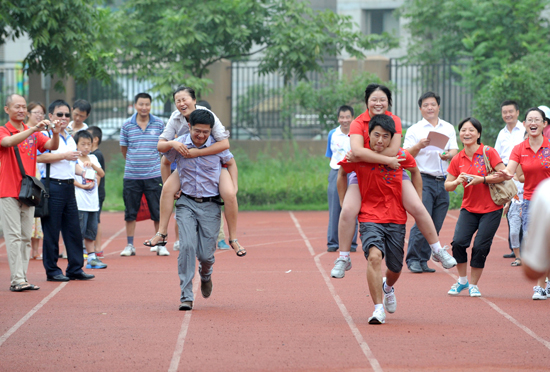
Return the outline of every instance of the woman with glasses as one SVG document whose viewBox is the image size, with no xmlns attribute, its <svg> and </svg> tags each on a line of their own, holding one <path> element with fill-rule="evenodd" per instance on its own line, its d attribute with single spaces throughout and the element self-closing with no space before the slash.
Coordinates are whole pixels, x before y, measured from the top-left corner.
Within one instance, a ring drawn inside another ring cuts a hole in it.
<svg viewBox="0 0 550 372">
<path fill-rule="evenodd" d="M 46 110 L 44 105 L 40 102 L 33 101 L 27 105 L 27 127 L 33 127 L 39 124 L 44 119 Z M 33 230 L 31 238 L 31 259 L 40 260 L 42 259 L 42 255 L 39 252 L 40 243 L 43 238 L 43 233 L 40 218 L 35 218 L 33 224 Z M 36 177 L 41 180 L 40 168 L 41 167 L 37 167 L 37 172 Z"/>
<path fill-rule="evenodd" d="M 550 144 L 549 139 L 543 136 L 543 131 L 547 124 L 544 112 L 540 108 L 533 107 L 527 111 L 524 124 L 528 138 L 513 148 L 507 167 L 500 173 L 507 179 L 511 179 L 514 175 L 520 166 L 523 173 L 523 177 L 519 176 L 520 180 L 524 179 L 524 191 L 522 209 L 522 221 L 524 234 L 528 234 L 529 214 L 529 207 L 531 199 L 536 188 L 541 182 L 550 177 Z M 538 281 L 534 289 L 533 300 L 543 300 L 547 299 L 550 288 L 550 283 L 545 284 L 545 280 L 548 275 L 547 271 Z"/>
</svg>

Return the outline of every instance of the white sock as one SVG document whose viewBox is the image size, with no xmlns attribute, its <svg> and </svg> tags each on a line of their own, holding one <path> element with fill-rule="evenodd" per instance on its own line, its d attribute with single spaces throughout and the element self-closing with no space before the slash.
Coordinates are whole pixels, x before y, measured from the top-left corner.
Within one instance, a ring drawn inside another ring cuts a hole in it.
<svg viewBox="0 0 550 372">
<path fill-rule="evenodd" d="M 392 291 L 393 287 L 393 286 L 390 287 L 389 285 L 388 287 L 386 283 L 384 283 L 383 290 L 386 294 L 390 293 Z"/>
<path fill-rule="evenodd" d="M 350 255 L 350 252 L 345 252 L 341 251 L 339 254 L 339 257 L 342 258 L 349 259 Z"/>
<path fill-rule="evenodd" d="M 442 249 L 440 242 L 439 241 L 433 244 L 430 244 L 430 247 L 433 253 L 439 253 L 440 249 Z"/>
<path fill-rule="evenodd" d="M 474 287 L 478 288 L 477 287 L 477 285 L 469 284 L 469 289 L 473 288 Z"/>
<path fill-rule="evenodd" d="M 458 282 L 459 284 L 464 285 L 467 283 L 468 283 L 467 276 L 465 277 L 459 277 Z"/>
<path fill-rule="evenodd" d="M 384 309 L 383 304 L 375 304 L 375 311 L 380 310 L 384 311 Z"/>
<path fill-rule="evenodd" d="M 95 252 L 91 252 L 93 253 L 89 253 L 87 258 L 88 262 L 96 258 Z"/>
</svg>

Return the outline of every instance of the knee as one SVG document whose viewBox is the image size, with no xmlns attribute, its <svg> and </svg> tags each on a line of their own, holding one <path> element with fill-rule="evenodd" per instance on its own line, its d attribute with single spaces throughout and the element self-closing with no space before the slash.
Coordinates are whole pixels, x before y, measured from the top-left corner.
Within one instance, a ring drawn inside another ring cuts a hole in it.
<svg viewBox="0 0 550 372">
<path fill-rule="evenodd" d="M 369 265 L 373 265 L 377 266 L 381 265 L 382 259 L 383 259 L 382 254 L 382 253 L 379 249 L 375 247 L 370 247 L 369 252 L 368 261 Z"/>
</svg>

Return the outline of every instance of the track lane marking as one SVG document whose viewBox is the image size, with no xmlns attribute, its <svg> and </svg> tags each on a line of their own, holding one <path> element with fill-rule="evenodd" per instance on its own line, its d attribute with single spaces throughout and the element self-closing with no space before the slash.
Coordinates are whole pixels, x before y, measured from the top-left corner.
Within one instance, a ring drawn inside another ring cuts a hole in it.
<svg viewBox="0 0 550 372">
<path fill-rule="evenodd" d="M 367 359 L 375 372 L 382 372 L 383 370 L 371 350 L 354 321 L 352 317 L 349 313 L 343 302 L 337 293 L 328 275 L 324 269 L 319 258 L 328 252 L 324 252 L 316 255 L 307 237 L 304 233 L 297 219 L 291 210 L 289 213 L 296 227 L 303 239 L 311 254 L 314 258 L 315 263 L 325 282 L 331 295 L 335 301 L 351 331 Z"/>
</svg>

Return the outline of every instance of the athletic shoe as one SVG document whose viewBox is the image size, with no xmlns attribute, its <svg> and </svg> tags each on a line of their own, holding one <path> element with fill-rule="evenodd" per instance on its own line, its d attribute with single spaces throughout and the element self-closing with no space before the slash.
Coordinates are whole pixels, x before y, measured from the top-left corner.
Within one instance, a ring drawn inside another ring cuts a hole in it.
<svg viewBox="0 0 550 372">
<path fill-rule="evenodd" d="M 104 252 L 102 251 L 98 252 L 96 252 L 96 257 L 102 259 L 104 258 Z"/>
<path fill-rule="evenodd" d="M 170 254 L 168 250 L 167 250 L 165 246 L 157 246 L 158 250 L 157 251 L 157 255 L 162 256 L 169 256 Z"/>
<path fill-rule="evenodd" d="M 174 241 L 173 250 L 175 251 L 179 251 L 180 249 L 179 241 L 178 239 L 175 243 Z"/>
<path fill-rule="evenodd" d="M 539 286 L 535 286 L 533 287 L 534 293 L 532 297 L 533 300 L 546 300 L 547 298 L 547 292 L 541 287 Z"/>
<path fill-rule="evenodd" d="M 481 297 L 481 294 L 477 286 L 478 285 L 475 285 L 471 287 L 470 286 L 469 291 L 470 297 Z"/>
<path fill-rule="evenodd" d="M 217 243 L 217 245 L 218 249 L 223 250 L 228 250 L 232 248 L 224 241 L 226 240 L 222 240 Z"/>
<path fill-rule="evenodd" d="M 107 264 L 106 264 L 102 262 L 98 259 L 97 258 L 89 261 L 88 262 L 86 266 L 87 269 L 103 269 L 107 268 Z"/>
<path fill-rule="evenodd" d="M 371 324 L 384 324 L 385 322 L 386 314 L 385 316 L 385 311 L 382 309 L 378 310 L 376 310 L 374 311 L 372 316 L 368 319 L 368 323 Z"/>
<path fill-rule="evenodd" d="M 158 250 L 158 246 L 153 246 L 150 248 L 150 252 L 157 252 Z"/>
<path fill-rule="evenodd" d="M 136 253 L 135 246 L 134 248 L 133 244 L 128 244 L 121 253 L 120 255 L 123 256 L 134 256 Z"/>
<path fill-rule="evenodd" d="M 335 262 L 334 268 L 331 271 L 331 277 L 336 278 L 343 278 L 345 275 L 345 271 L 349 271 L 352 267 L 351 260 L 350 258 L 344 259 L 346 258 L 339 257 Z"/>
<path fill-rule="evenodd" d="M 440 262 L 445 269 L 449 269 L 457 265 L 457 263 L 456 259 L 447 252 L 448 246 L 444 246 L 444 247 L 440 249 L 438 253 L 432 253 L 432 260 L 435 262 Z"/>
<path fill-rule="evenodd" d="M 383 304 L 386 310 L 390 313 L 394 313 L 396 310 L 396 305 L 397 305 L 396 301 L 396 297 L 394 292 L 394 288 L 393 287 L 391 293 L 387 293 L 383 290 L 384 297 L 383 302 Z M 383 289 L 386 282 L 384 278 L 383 285 Z"/>
<path fill-rule="evenodd" d="M 546 290 L 547 296 L 550 290 L 550 282 L 546 282 Z M 42 258 L 38 258 L 36 259 L 40 259 Z"/>
<path fill-rule="evenodd" d="M 448 292 L 449 295 L 457 295 L 463 290 L 469 288 L 469 284 L 467 281 L 467 283 L 463 285 L 457 282 L 457 283 L 454 284 Z"/>
</svg>

